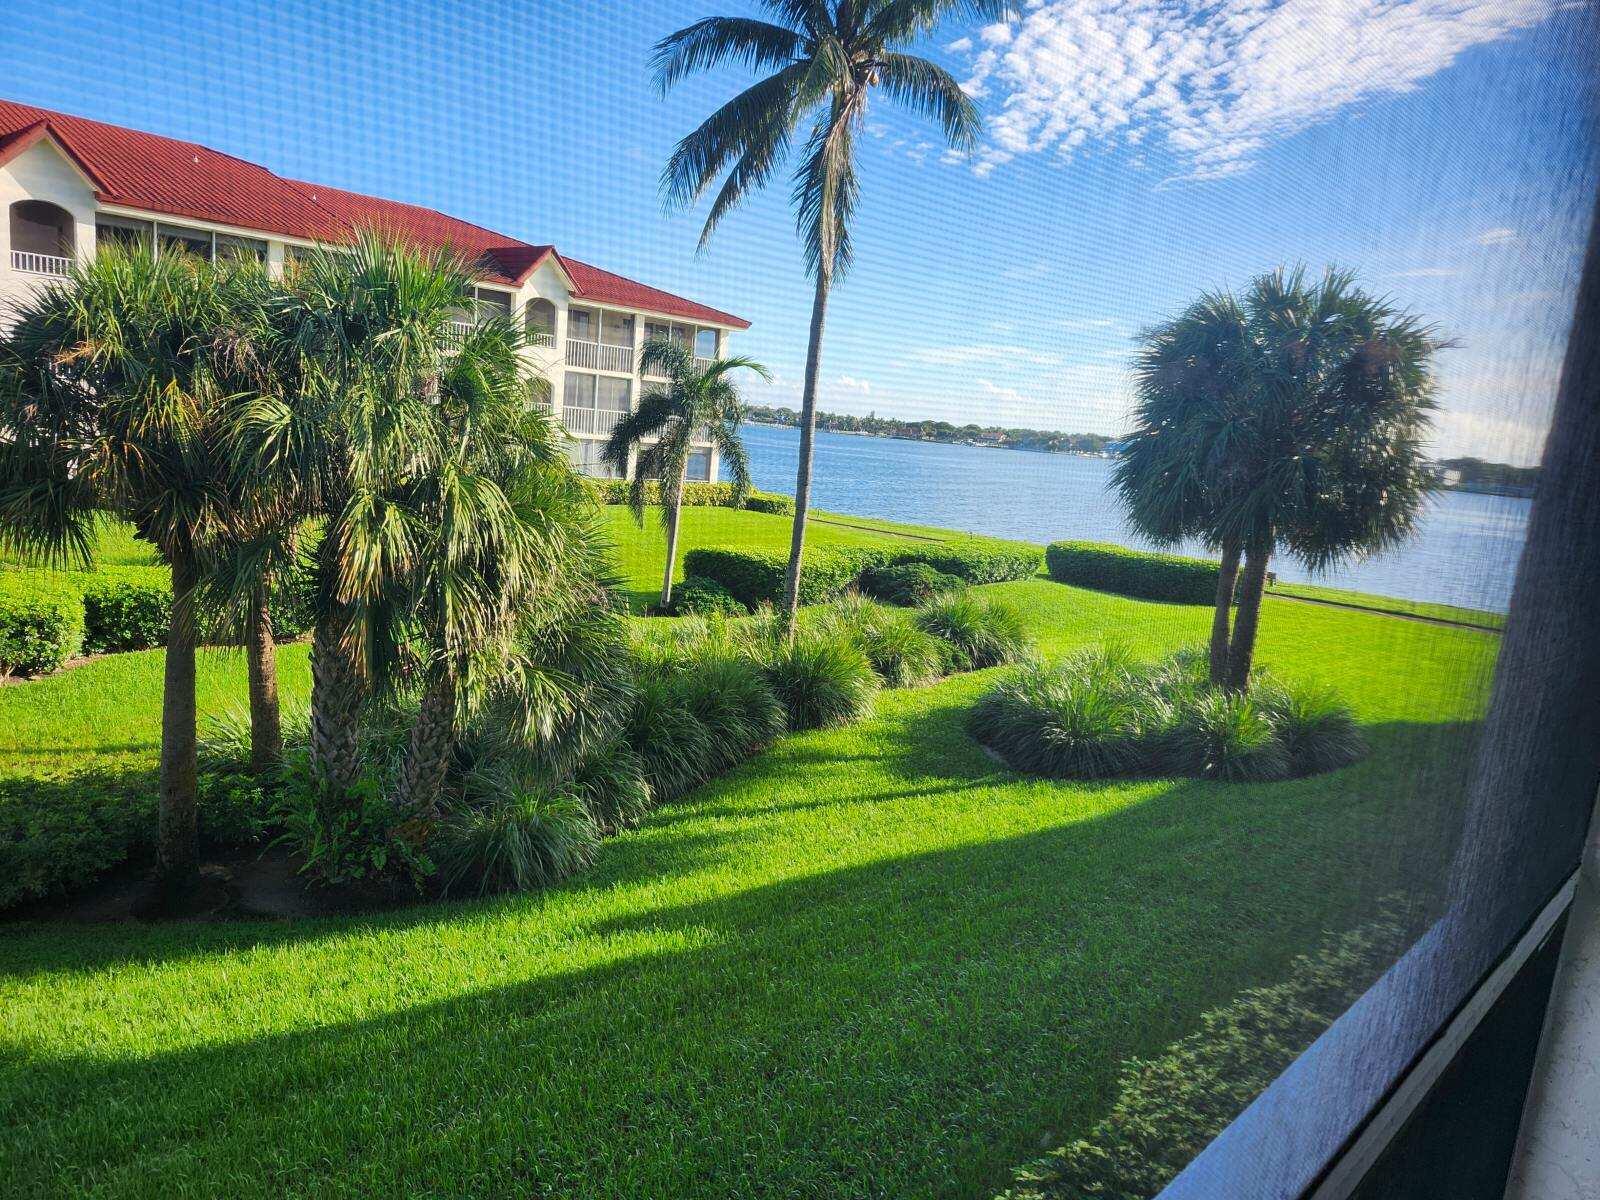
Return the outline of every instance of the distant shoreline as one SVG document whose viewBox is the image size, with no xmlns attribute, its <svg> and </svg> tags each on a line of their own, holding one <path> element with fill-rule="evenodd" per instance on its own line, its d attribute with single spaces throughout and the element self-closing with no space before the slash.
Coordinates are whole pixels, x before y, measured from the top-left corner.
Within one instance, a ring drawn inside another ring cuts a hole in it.
<svg viewBox="0 0 1600 1200">
<path fill-rule="evenodd" d="M 817 431 L 838 435 L 872 439 L 905 441 L 914 444 L 936 444 L 1008 451 L 1072 456 L 1095 459 L 1107 459 L 1115 457 L 1107 452 L 1092 452 L 1067 448 L 1055 449 L 1033 445 L 976 441 L 972 439 L 911 437 L 899 434 L 854 430 L 832 429 L 819 425 Z M 745 425 L 758 427 L 799 431 L 797 425 L 746 418 Z"/>
</svg>

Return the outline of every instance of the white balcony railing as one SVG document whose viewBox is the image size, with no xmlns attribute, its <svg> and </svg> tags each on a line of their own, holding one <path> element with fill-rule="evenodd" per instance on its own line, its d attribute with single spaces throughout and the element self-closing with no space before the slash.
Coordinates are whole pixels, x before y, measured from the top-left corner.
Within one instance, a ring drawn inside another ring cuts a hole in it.
<svg viewBox="0 0 1600 1200">
<path fill-rule="evenodd" d="M 598 434 L 609 435 L 624 415 L 622 411 L 593 409 L 581 407 L 565 406 L 562 411 L 562 420 L 568 431 L 574 433 Z"/>
<path fill-rule="evenodd" d="M 631 374 L 633 370 L 633 350 L 631 346 L 620 346 L 569 338 L 566 344 L 566 365 L 587 369 Z"/>
<path fill-rule="evenodd" d="M 11 263 L 14 270 L 28 273 L 60 277 L 68 274 L 71 266 L 72 258 L 64 256 L 51 255 L 19 250 L 13 250 L 11 254 Z"/>
<path fill-rule="evenodd" d="M 473 322 L 467 321 L 451 321 L 444 335 L 444 342 L 446 346 L 453 348 L 459 348 L 475 327 Z"/>
</svg>

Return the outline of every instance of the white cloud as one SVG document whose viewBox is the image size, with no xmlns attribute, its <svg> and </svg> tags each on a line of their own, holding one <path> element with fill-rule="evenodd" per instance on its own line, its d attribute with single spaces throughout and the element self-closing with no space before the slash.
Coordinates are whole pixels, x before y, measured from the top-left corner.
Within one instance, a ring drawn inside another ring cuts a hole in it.
<svg viewBox="0 0 1600 1200">
<path fill-rule="evenodd" d="M 994 95 L 999 102 L 988 123 L 988 139 L 973 169 L 980 177 L 1020 155 L 1049 152 L 1066 161 L 1086 142 L 1135 143 L 1153 131 L 1183 165 L 1182 174 L 1191 179 L 1217 179 L 1247 171 L 1267 144 L 1318 123 L 1361 102 L 1412 91 L 1424 80 L 1449 66 L 1462 51 L 1535 25 L 1556 9 L 1558 0 L 1042 0 L 1015 22 L 986 26 L 964 90 L 973 96 Z"/>
<path fill-rule="evenodd" d="M 1029 349 L 1022 345 L 994 343 L 975 343 L 920 347 L 910 350 L 907 357 L 910 362 L 936 366 L 960 366 L 981 363 L 998 363 L 1014 365 L 1054 366 L 1060 363 L 1060 356 Z"/>
<path fill-rule="evenodd" d="M 1510 244 L 1518 240 L 1517 230 L 1511 228 L 1503 227 L 1496 227 L 1484 231 L 1472 239 L 1475 244 L 1481 246 L 1498 246 Z"/>
<path fill-rule="evenodd" d="M 971 37 L 962 37 L 948 44 L 946 48 L 949 51 L 955 53 L 964 53 L 971 50 L 973 43 Z"/>
</svg>

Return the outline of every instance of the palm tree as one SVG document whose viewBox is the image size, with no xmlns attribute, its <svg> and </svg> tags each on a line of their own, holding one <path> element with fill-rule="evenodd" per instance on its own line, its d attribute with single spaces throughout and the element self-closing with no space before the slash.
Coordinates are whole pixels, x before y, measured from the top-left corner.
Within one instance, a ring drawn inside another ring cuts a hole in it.
<svg viewBox="0 0 1600 1200">
<path fill-rule="evenodd" d="M 1137 365 L 1139 422 L 1115 477 L 1135 527 L 1161 543 L 1196 537 L 1222 552 L 1212 643 L 1212 681 L 1242 692 L 1248 686 L 1268 564 L 1280 547 L 1318 572 L 1351 557 L 1380 552 L 1410 535 L 1431 482 L 1422 453 L 1433 411 L 1433 355 L 1447 344 L 1414 318 L 1357 288 L 1349 272 L 1329 271 L 1312 284 L 1300 268 L 1260 276 L 1241 302 L 1227 295 L 1205 296 L 1178 318 L 1145 334 Z M 1229 608 L 1236 595 L 1237 607 L 1229 630 Z"/>
<path fill-rule="evenodd" d="M 473 307 L 474 269 L 450 254 L 424 251 L 365 233 L 350 247 L 322 248 L 298 257 L 273 318 L 295 387 L 252 395 L 237 408 L 235 432 L 251 474 L 270 493 L 293 498 L 300 517 L 318 520 L 310 737 L 312 767 L 320 781 L 339 792 L 352 788 L 360 773 L 360 714 L 375 682 L 384 683 L 397 668 L 396 641 L 381 634 L 396 627 L 392 606 L 401 602 L 393 582 L 408 571 L 423 535 L 409 509 L 395 501 L 395 488 L 440 466 L 447 452 L 437 409 L 439 382 L 453 353 L 453 322 Z"/>
<path fill-rule="evenodd" d="M 1238 605 L 1230 646 L 1228 686 L 1240 692 L 1248 686 L 1265 579 L 1271 555 L 1281 546 L 1315 572 L 1351 558 L 1380 553 L 1411 536 L 1433 481 L 1424 454 L 1434 409 L 1434 356 L 1449 345 L 1431 327 L 1356 286 L 1352 271 L 1330 270 L 1312 284 L 1300 267 L 1257 277 L 1246 298 L 1256 381 L 1252 423 L 1243 475 L 1221 498 L 1216 537 L 1236 539 L 1243 549 Z"/>
<path fill-rule="evenodd" d="M 767 0 L 777 21 L 724 17 L 705 18 L 660 40 L 652 60 L 656 81 L 663 94 L 684 77 L 732 62 L 770 74 L 729 101 L 679 142 L 664 171 L 661 185 L 669 207 L 691 205 L 725 174 L 699 237 L 703 248 L 720 220 L 747 196 L 763 187 L 787 156 L 796 130 L 810 120 L 803 156 L 793 175 L 792 197 L 814 291 L 803 386 L 795 512 L 785 589 L 784 616 L 791 631 L 796 617 L 810 491 L 821 351 L 828 297 L 835 278 L 851 264 L 852 250 L 849 226 L 858 200 L 854 147 L 873 90 L 938 122 L 951 147 L 970 150 L 980 129 L 979 111 L 952 76 L 935 64 L 903 49 L 952 14 L 998 18 L 1014 9 L 1011 0 Z"/>
<path fill-rule="evenodd" d="M 630 456 L 637 447 L 638 456 L 629 491 L 629 503 L 636 522 L 642 526 L 647 496 L 647 480 L 658 480 L 662 522 L 667 536 L 667 554 L 660 602 L 663 610 L 670 605 L 679 538 L 680 512 L 688 458 L 696 440 L 714 446 L 730 470 L 734 505 L 741 505 L 751 489 L 748 456 L 737 429 L 743 418 L 743 402 L 730 373 L 744 367 L 770 381 L 767 369 L 747 356 L 721 357 L 700 368 L 685 347 L 670 339 L 656 338 L 645 345 L 640 363 L 645 374 L 660 374 L 668 382 L 643 394 L 637 408 L 620 419 L 603 450 L 603 461 L 626 474 Z"/>
<path fill-rule="evenodd" d="M 210 547 L 238 533 L 238 515 L 230 496 L 221 386 L 230 316 L 210 265 L 179 254 L 151 255 L 108 248 L 21 303 L 0 352 L 0 543 L 56 564 L 89 562 L 95 514 L 108 511 L 130 522 L 140 537 L 152 543 L 171 572 L 173 610 L 165 654 L 159 775 L 158 901 L 179 905 L 197 882 L 195 674 L 197 633 L 194 592 Z"/>
<path fill-rule="evenodd" d="M 1250 432 L 1251 348 L 1246 315 L 1232 295 L 1221 293 L 1203 295 L 1176 318 L 1145 331 L 1136 361 L 1135 431 L 1127 437 L 1112 476 L 1134 528 L 1157 544 L 1171 546 L 1192 538 L 1207 542 L 1220 558 L 1210 649 L 1210 677 L 1213 685 L 1227 682 L 1231 615 L 1241 552 L 1236 536 L 1213 537 L 1214 518 L 1241 462 L 1240 447 Z"/>
</svg>

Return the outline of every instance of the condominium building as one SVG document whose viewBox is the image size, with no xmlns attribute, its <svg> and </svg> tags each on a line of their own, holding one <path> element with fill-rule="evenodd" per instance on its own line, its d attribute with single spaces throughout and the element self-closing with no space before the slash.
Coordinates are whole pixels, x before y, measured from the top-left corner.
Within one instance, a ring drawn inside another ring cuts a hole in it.
<svg viewBox="0 0 1600 1200">
<path fill-rule="evenodd" d="M 555 409 L 568 433 L 571 457 L 580 470 L 597 477 L 614 473 L 599 460 L 604 440 L 652 381 L 641 372 L 641 348 L 652 336 L 675 338 L 702 360 L 722 355 L 729 335 L 749 326 L 737 316 L 593 266 L 545 244 L 530 244 L 427 208 L 282 177 L 263 167 L 201 145 L 0 100 L 0 297 L 2 309 L 111 240 L 165 249 L 175 247 L 208 257 L 227 252 L 255 253 L 276 273 L 298 248 L 349 242 L 358 230 L 370 229 L 420 245 L 453 250 L 471 258 L 480 269 L 479 310 L 514 315 L 529 331 L 529 358 L 550 380 Z M 690 479 L 716 479 L 715 448 L 699 448 L 689 460 Z"/>
</svg>

